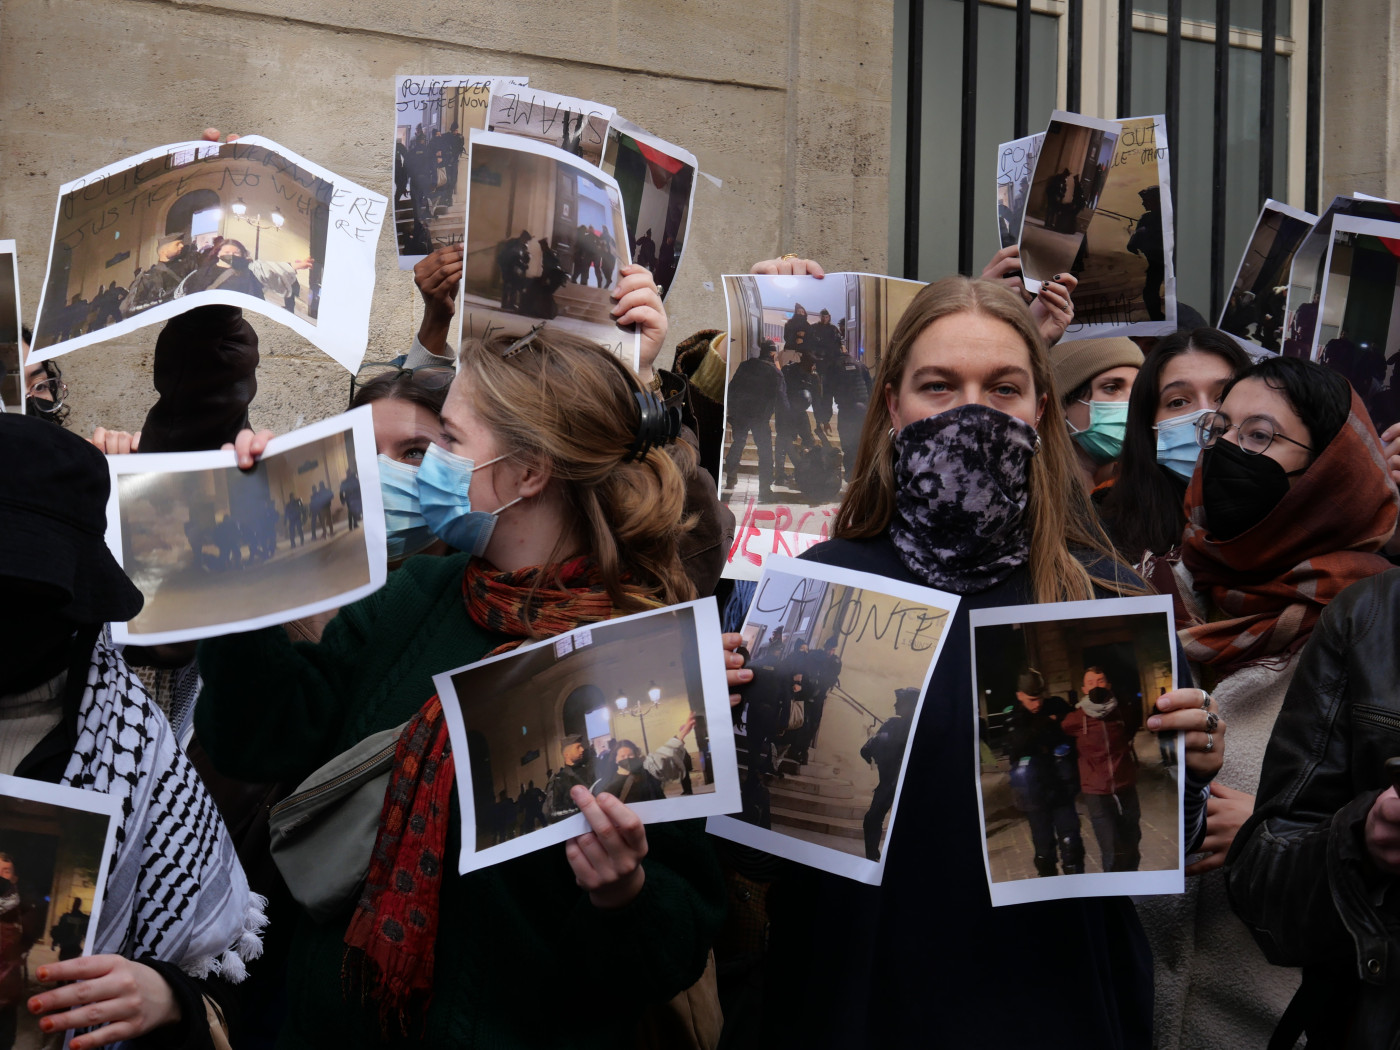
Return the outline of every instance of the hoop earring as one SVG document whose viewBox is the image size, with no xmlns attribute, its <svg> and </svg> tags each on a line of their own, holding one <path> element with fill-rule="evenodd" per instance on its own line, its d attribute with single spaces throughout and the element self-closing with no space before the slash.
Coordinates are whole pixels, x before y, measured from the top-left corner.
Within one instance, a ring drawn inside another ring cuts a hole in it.
<svg viewBox="0 0 1400 1050">
<path fill-rule="evenodd" d="M 895 428 L 891 427 L 888 432 L 888 438 L 892 441 L 896 438 L 897 432 Z"/>
</svg>

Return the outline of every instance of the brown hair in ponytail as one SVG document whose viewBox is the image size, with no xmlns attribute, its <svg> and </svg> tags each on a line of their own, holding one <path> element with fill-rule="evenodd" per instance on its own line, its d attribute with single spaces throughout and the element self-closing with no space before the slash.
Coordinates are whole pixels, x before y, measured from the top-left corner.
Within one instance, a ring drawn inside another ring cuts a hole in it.
<svg viewBox="0 0 1400 1050">
<path fill-rule="evenodd" d="M 457 370 L 469 377 L 473 407 L 497 440 L 501 453 L 539 463 L 559 487 L 588 553 L 596 560 L 613 606 L 624 612 L 637 611 L 654 603 L 670 604 L 695 598 L 694 586 L 681 565 L 680 539 L 694 522 L 684 516 L 685 478 L 695 467 L 693 450 L 683 442 L 649 450 L 639 459 L 628 459 L 640 413 L 634 394 L 642 390 L 637 380 L 605 349 L 585 338 L 547 327 L 507 359 L 500 355 L 515 340 L 507 334 L 463 342 Z M 571 553 L 560 550 L 551 559 L 556 561 Z"/>
</svg>

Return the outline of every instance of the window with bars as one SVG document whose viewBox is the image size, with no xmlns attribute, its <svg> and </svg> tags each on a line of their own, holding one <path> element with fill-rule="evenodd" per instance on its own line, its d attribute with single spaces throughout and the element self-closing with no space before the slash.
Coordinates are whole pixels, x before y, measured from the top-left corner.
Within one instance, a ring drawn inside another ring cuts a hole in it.
<svg viewBox="0 0 1400 1050">
<path fill-rule="evenodd" d="M 1101 117 L 1167 116 L 1176 222 L 1176 266 L 1178 298 L 1214 321 L 1261 204 L 1269 196 L 1314 212 L 1318 206 L 1322 0 L 896 0 L 889 270 L 926 281 L 954 271 L 976 275 L 996 251 L 996 145 L 1044 128 L 1053 109 L 1061 108 Z"/>
</svg>

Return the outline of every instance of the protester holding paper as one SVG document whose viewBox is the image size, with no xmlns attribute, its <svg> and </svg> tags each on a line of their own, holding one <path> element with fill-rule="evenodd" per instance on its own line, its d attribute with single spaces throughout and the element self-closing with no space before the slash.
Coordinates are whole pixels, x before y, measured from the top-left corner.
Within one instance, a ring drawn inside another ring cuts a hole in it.
<svg viewBox="0 0 1400 1050">
<path fill-rule="evenodd" d="M 812 1046 L 916 1045 L 932 1035 L 949 1046 L 1140 1046 L 1151 1036 L 1150 953 L 1128 900 L 1070 899 L 997 910 L 990 907 L 965 710 L 972 687 L 970 664 L 946 658 L 936 667 L 914 738 L 910 765 L 922 771 L 918 794 L 898 809 L 899 843 L 889 854 L 878 890 L 812 870 L 793 871 L 773 892 L 771 949 L 765 994 L 774 1005 L 771 1033 Z M 882 362 L 861 442 L 856 477 L 841 505 L 833 540 L 810 549 L 803 557 L 953 591 L 964 597 L 948 628 L 948 652 L 971 652 L 967 609 L 1143 592 L 1098 526 L 1074 469 L 1074 456 L 1042 338 L 1030 313 L 1015 294 L 991 284 L 954 277 L 927 286 L 903 315 Z M 1201 789 L 1220 766 L 1223 723 L 1202 708 L 1202 691 L 1182 688 L 1159 698 L 1150 729 L 1187 732 L 1188 836 L 1200 820 Z M 1015 1010 L 1007 1010 L 1005 985 L 986 976 L 1005 972 L 1009 958 L 1021 973 L 1073 970 L 1070 987 L 1042 981 L 1017 982 Z M 811 922 L 813 915 L 842 916 L 840 924 Z M 838 960 L 838 965 L 813 969 L 812 958 Z M 731 686 L 747 680 L 743 670 L 731 670 Z"/>
<path fill-rule="evenodd" d="M 110 794 L 122 803 L 122 826 L 105 885 L 101 922 L 91 935 L 94 955 L 42 966 L 35 976 L 53 988 L 24 1002 L 44 1031 L 97 1026 L 70 1043 L 77 1050 L 138 1038 L 161 1028 L 163 1046 L 210 1046 L 204 994 L 221 994 L 220 982 L 238 983 L 261 951 L 262 899 L 251 895 L 223 822 L 163 715 L 104 635 L 103 623 L 134 617 L 143 600 L 102 543 L 110 481 L 102 454 L 77 436 L 39 420 L 3 414 L 0 430 L 0 532 L 11 540 L 0 554 L 0 606 L 8 611 L 0 683 L 5 730 L 0 772 Z"/>
<path fill-rule="evenodd" d="M 1100 505 L 1100 515 L 1120 554 L 1162 593 L 1172 593 L 1171 566 L 1179 562 L 1182 534 L 1186 524 L 1184 504 L 1186 487 L 1196 469 L 1201 450 L 1196 439 L 1195 422 L 1218 405 L 1227 383 L 1250 365 L 1250 359 L 1232 338 L 1217 329 L 1202 328 L 1175 333 L 1160 340 L 1146 357 L 1132 387 L 1117 479 Z M 1178 607 L 1178 620 L 1185 612 Z"/>
<path fill-rule="evenodd" d="M 1204 851 L 1183 896 L 1145 900 L 1139 908 L 1154 946 L 1157 972 L 1157 1038 L 1160 1046 L 1265 1045 L 1298 984 L 1298 972 L 1270 966 L 1230 908 L 1221 867 L 1235 835 L 1253 810 L 1264 753 L 1300 656 L 1325 607 L 1351 585 L 1386 570 L 1389 563 L 1376 553 L 1392 538 L 1400 500 L 1386 469 L 1381 444 L 1357 395 L 1339 375 L 1311 362 L 1274 357 L 1250 367 L 1224 386 L 1219 408 L 1197 421 L 1202 457 L 1188 487 L 1181 562 L 1172 575 L 1189 619 L 1177 627 L 1198 680 L 1213 693 L 1215 708 L 1232 723 L 1232 747 L 1212 792 Z"/>
<path fill-rule="evenodd" d="M 680 560 L 687 447 L 658 448 L 673 433 L 669 415 L 605 349 L 548 328 L 524 338 L 467 342 L 443 411 L 443 445 L 429 448 L 418 471 L 422 516 L 438 535 L 465 554 L 409 560 L 376 595 L 341 610 L 317 646 L 293 647 L 279 629 L 205 642 L 200 656 L 206 684 L 196 716 L 201 735 L 219 767 L 243 779 L 297 779 L 374 733 L 407 721 L 359 910 L 319 925 L 302 917 L 293 945 L 285 1046 L 415 1045 L 613 1046 L 617 1028 L 576 1025 L 593 989 L 590 982 L 546 982 L 543 976 L 580 943 L 648 943 L 648 964 L 628 982 L 633 1003 L 662 1003 L 701 976 L 724 893 L 710 850 L 697 828 L 680 824 L 649 828 L 612 796 L 593 797 L 582 784 L 570 793 L 594 830 L 569 842 L 460 878 L 441 870 L 459 851 L 452 769 L 446 726 L 431 675 L 572 627 L 694 596 Z M 251 464 L 267 439 L 244 432 L 238 443 L 240 462 Z M 549 983 L 550 1010 L 539 1010 L 539 988 Z M 661 321 L 645 334 L 659 341 L 665 322 Z M 342 972 L 357 989 L 346 1001 Z"/>
</svg>

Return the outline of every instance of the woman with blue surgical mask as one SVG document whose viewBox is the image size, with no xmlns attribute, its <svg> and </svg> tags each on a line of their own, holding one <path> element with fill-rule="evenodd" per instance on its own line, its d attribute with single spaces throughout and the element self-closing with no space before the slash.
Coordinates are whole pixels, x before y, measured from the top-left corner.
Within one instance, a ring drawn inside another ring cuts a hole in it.
<svg viewBox="0 0 1400 1050">
<path fill-rule="evenodd" d="M 418 490 L 418 472 L 430 446 L 442 440 L 441 412 L 454 374 L 452 367 L 402 368 L 394 364 L 364 364 L 352 379 L 351 409 L 369 403 L 372 407 L 381 486 L 386 522 L 386 539 L 391 567 L 413 554 L 446 554 L 451 548 L 434 534 L 422 516 Z"/>
<path fill-rule="evenodd" d="M 287 968 L 289 1015 L 282 1040 L 286 1045 L 352 1047 L 459 1045 L 467 1031 L 500 1045 L 608 1046 L 617 1041 L 614 1031 L 581 1035 L 571 1019 L 587 1008 L 591 985 L 552 990 L 554 1010 L 533 1013 L 517 975 L 538 970 L 556 956 L 562 922 L 579 943 L 593 943 L 617 930 L 664 931 L 628 992 L 639 1005 L 661 1005 L 699 980 L 725 907 L 725 889 L 701 826 L 647 826 L 615 796 L 562 782 L 561 793 L 591 830 L 560 844 L 460 877 L 450 861 L 460 850 L 453 781 L 468 774 L 455 760 L 432 675 L 580 626 L 692 599 L 697 593 L 683 566 L 680 546 L 692 526 L 684 496 L 695 452 L 676 438 L 680 418 L 604 346 L 544 326 L 522 338 L 465 339 L 434 442 L 425 450 L 416 476 L 421 514 L 455 550 L 445 557 L 410 557 L 378 592 L 341 610 L 316 646 L 293 646 L 281 630 L 250 631 L 200 644 L 204 684 L 195 718 L 214 764 L 234 777 L 267 776 L 293 782 L 370 735 L 399 726 L 399 756 L 385 798 L 396 800 L 376 834 L 365 891 L 354 909 L 327 921 L 298 923 Z M 618 287 L 618 321 L 638 324 L 653 359 L 667 328 L 658 290 L 645 269 L 631 268 Z M 545 719 L 544 736 L 521 765 L 517 745 L 482 739 L 494 766 L 540 783 L 561 766 L 563 723 Z M 240 465 L 252 465 L 269 435 L 242 433 L 236 445 Z M 345 996 L 344 975 L 351 975 L 366 994 Z"/>
<path fill-rule="evenodd" d="M 1183 504 L 1187 485 L 1201 455 L 1194 424 L 1205 412 L 1215 409 L 1227 383 L 1251 364 L 1248 356 L 1230 336 L 1212 327 L 1174 333 L 1160 340 L 1145 358 L 1131 395 L 1117 481 L 1099 505 L 1101 519 L 1120 554 L 1164 593 L 1171 593 L 1171 566 L 1179 560 L 1179 550 L 1186 519 Z"/>
<path fill-rule="evenodd" d="M 1050 358 L 1067 425 L 1073 441 L 1076 464 L 1086 492 L 1099 493 L 1112 483 L 1116 475 L 1126 427 L 1128 399 L 1143 358 L 1142 353 L 1126 336 L 1061 342 L 1050 350 Z"/>
</svg>

